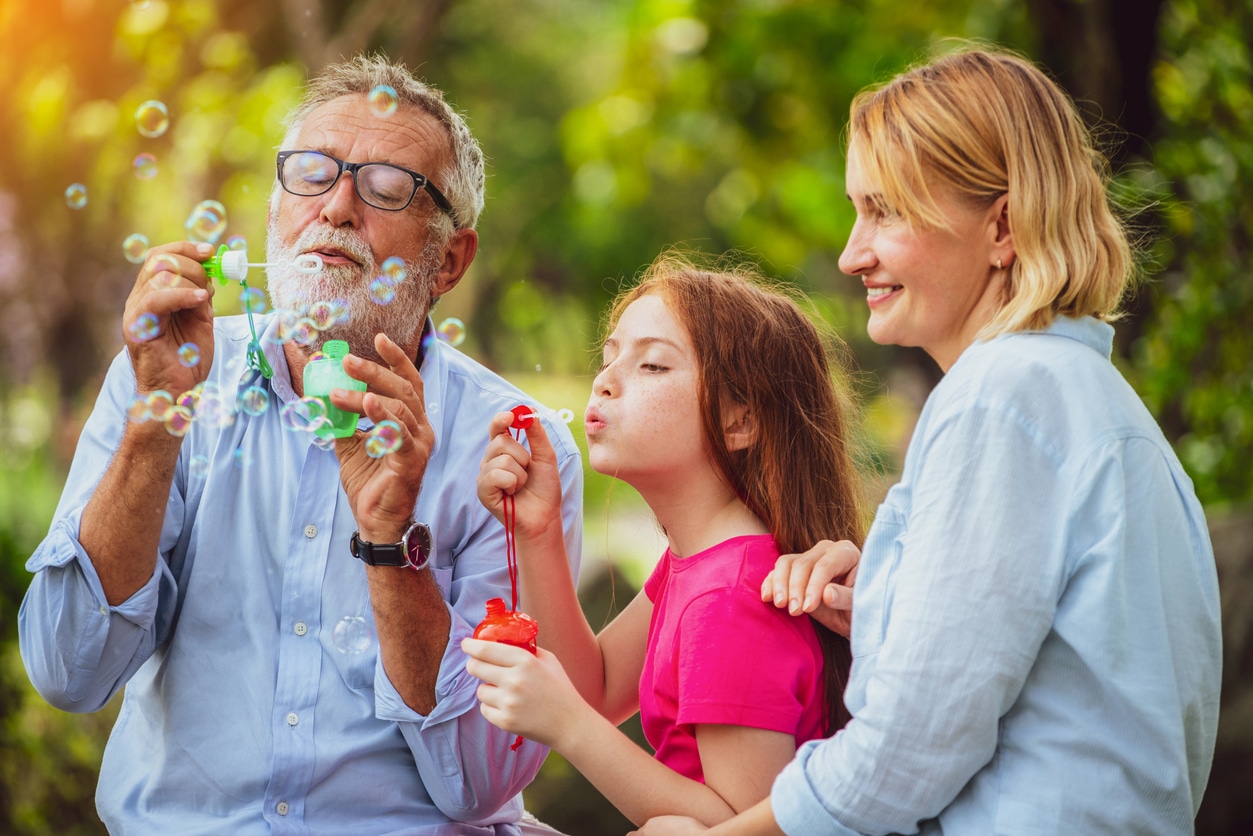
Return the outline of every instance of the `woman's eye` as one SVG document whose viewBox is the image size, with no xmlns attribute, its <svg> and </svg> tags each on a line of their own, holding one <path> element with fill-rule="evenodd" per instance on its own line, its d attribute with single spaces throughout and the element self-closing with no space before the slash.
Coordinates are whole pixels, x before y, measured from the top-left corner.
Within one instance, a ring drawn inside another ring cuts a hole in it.
<svg viewBox="0 0 1253 836">
<path fill-rule="evenodd" d="M 668 368 L 659 364 L 651 363 L 641 364 L 641 368 L 650 372 L 663 372 L 668 370 Z"/>
</svg>

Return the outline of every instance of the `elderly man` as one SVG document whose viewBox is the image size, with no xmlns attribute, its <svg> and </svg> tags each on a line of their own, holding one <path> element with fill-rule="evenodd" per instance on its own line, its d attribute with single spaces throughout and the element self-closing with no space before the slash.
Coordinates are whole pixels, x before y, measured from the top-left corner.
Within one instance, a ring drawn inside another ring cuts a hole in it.
<svg viewBox="0 0 1253 836">
<path fill-rule="evenodd" d="M 512 751 L 513 738 L 482 719 L 458 643 L 483 616 L 488 598 L 510 596 L 505 533 L 476 499 L 475 480 L 491 414 L 531 401 L 521 391 L 436 339 L 428 315 L 432 303 L 458 284 L 475 255 L 484 179 L 482 153 L 465 124 L 438 92 L 383 59 L 357 58 L 315 78 L 289 122 L 270 206 L 268 247 L 271 293 L 279 311 L 341 310 L 338 322 L 314 316 L 321 330 L 290 340 L 290 317 L 274 314 L 258 322 L 255 337 L 245 317 L 214 318 L 204 266 L 211 248 L 182 241 L 152 250 L 124 309 L 126 347 L 113 364 L 82 437 L 50 533 L 26 565 L 35 575 L 20 616 L 21 651 L 30 677 L 48 702 L 68 711 L 94 712 L 126 685 L 125 699 L 102 762 L 96 805 L 108 829 L 127 833 L 520 833 L 521 793 L 547 753 L 531 741 Z M 301 413 L 302 373 L 314 351 L 332 337 L 350 343 L 342 369 L 369 388 L 331 392 L 334 406 L 362 415 L 357 433 L 329 444 L 287 420 Z M 561 423 L 551 427 L 561 458 L 564 533 L 571 556 L 580 554 L 581 470 L 572 436 Z M 190 426 L 138 419 L 133 406 L 157 392 L 186 393 L 201 406 Z M 369 288 L 389 257 L 403 258 L 407 274 L 386 306 Z M 367 446 L 367 429 L 386 420 L 399 425 L 400 447 L 386 456 Z M 309 253 L 320 257 L 324 269 L 310 276 L 289 265 Z M 379 109 L 370 94 L 392 88 L 399 105 Z M 209 401 L 235 403 L 235 393 L 248 393 L 240 409 L 206 409 Z M 199 362 L 191 364 L 178 350 L 189 342 L 199 347 Z"/>
</svg>

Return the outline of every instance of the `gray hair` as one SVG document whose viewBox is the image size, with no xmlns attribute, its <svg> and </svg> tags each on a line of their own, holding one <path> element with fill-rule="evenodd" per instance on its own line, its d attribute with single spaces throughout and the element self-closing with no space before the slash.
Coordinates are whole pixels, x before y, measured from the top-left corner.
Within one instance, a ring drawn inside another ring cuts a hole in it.
<svg viewBox="0 0 1253 836">
<path fill-rule="evenodd" d="M 445 100 L 443 92 L 418 79 L 402 64 L 394 63 L 381 55 L 359 55 L 349 60 L 329 66 L 308 82 L 301 102 L 288 114 L 284 146 L 293 141 L 307 116 L 316 108 L 337 98 L 357 94 L 367 95 L 378 85 L 388 85 L 396 91 L 399 104 L 416 106 L 439 121 L 446 128 L 450 141 L 451 163 L 438 173 L 442 186 L 441 190 L 452 204 L 457 228 L 474 228 L 484 205 L 484 154 L 465 121 Z M 452 222 L 443 212 L 437 214 L 446 239 L 453 233 Z"/>
</svg>

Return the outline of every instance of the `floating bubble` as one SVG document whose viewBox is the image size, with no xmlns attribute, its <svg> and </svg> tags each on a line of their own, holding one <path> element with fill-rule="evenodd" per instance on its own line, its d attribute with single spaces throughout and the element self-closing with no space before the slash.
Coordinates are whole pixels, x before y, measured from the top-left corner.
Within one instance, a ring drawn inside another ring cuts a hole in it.
<svg viewBox="0 0 1253 836">
<path fill-rule="evenodd" d="M 573 411 L 567 408 L 563 408 L 557 412 L 557 419 L 568 425 L 573 421 L 574 417 Z"/>
<path fill-rule="evenodd" d="M 370 646 L 373 639 L 372 631 L 368 623 L 362 616 L 344 616 L 334 627 L 332 633 L 332 643 L 339 652 L 348 655 L 355 655 L 365 652 Z"/>
<path fill-rule="evenodd" d="M 65 190 L 65 199 L 68 207 L 75 210 L 80 210 L 85 207 L 88 201 L 87 189 L 85 185 L 80 183 L 73 183 Z"/>
<path fill-rule="evenodd" d="M 251 416 L 258 416 L 264 413 L 269 407 L 269 396 L 266 390 L 260 386 L 254 385 L 242 391 L 239 396 L 239 410 Z"/>
<path fill-rule="evenodd" d="M 232 462 L 235 467 L 242 469 L 247 467 L 251 462 L 251 456 L 246 452 L 242 446 L 235 449 L 233 456 Z"/>
<path fill-rule="evenodd" d="M 145 180 L 151 180 L 158 174 L 158 166 L 156 156 L 150 153 L 144 152 L 136 156 L 132 163 L 132 167 L 134 174 L 138 179 Z"/>
<path fill-rule="evenodd" d="M 289 335 L 289 339 L 299 345 L 306 346 L 312 344 L 317 338 L 318 334 L 318 330 L 313 320 L 307 317 L 302 317 L 290 328 Z"/>
<path fill-rule="evenodd" d="M 440 410 L 440 406 L 437 402 L 433 402 L 426 406 L 426 412 L 430 415 L 434 415 L 438 414 Z"/>
<path fill-rule="evenodd" d="M 199 410 L 202 394 L 201 386 L 199 383 L 196 387 L 181 394 L 175 401 L 177 405 L 182 406 L 190 410 L 194 414 Z"/>
<path fill-rule="evenodd" d="M 139 315 L 135 321 L 128 328 L 131 338 L 138 342 L 146 342 L 158 336 L 160 332 L 158 317 L 154 313 L 146 312 Z"/>
<path fill-rule="evenodd" d="M 151 419 L 164 422 L 174 405 L 172 396 L 167 392 L 163 390 L 157 390 L 147 395 L 147 401 Z"/>
<path fill-rule="evenodd" d="M 334 451 L 335 439 L 333 435 L 328 433 L 323 435 L 314 435 L 312 439 L 312 444 L 319 449 L 325 451 Z"/>
<path fill-rule="evenodd" d="M 203 384 L 198 394 L 198 401 L 195 412 L 198 421 L 209 426 L 227 427 L 234 423 L 235 417 L 235 410 L 230 408 L 231 404 L 225 402 L 219 389 L 212 383 Z"/>
<path fill-rule="evenodd" d="M 209 461 L 207 457 L 203 455 L 195 455 L 189 460 L 188 471 L 189 477 L 193 479 L 203 479 L 209 470 Z"/>
<path fill-rule="evenodd" d="M 375 278 L 371 283 L 369 287 L 371 297 L 375 303 L 382 305 L 388 304 L 394 300 L 395 296 L 395 291 L 394 282 L 384 274 Z"/>
<path fill-rule="evenodd" d="M 307 359 L 307 363 L 312 363 L 326 358 L 324 352 L 320 350 L 315 350 L 317 351 L 312 352 Z"/>
<path fill-rule="evenodd" d="M 172 405 L 167 412 L 164 423 L 167 431 L 172 435 L 178 437 L 184 437 L 190 429 L 193 422 L 193 416 L 191 411 L 181 406 Z"/>
<path fill-rule="evenodd" d="M 365 443 L 365 448 L 368 455 L 373 458 L 378 458 L 396 452 L 400 447 L 403 441 L 402 429 L 398 423 L 390 420 L 384 420 L 374 426 L 367 435 Z"/>
<path fill-rule="evenodd" d="M 241 235 L 234 235 L 227 238 L 226 245 L 230 251 L 246 251 L 247 247 L 246 239 Z"/>
<path fill-rule="evenodd" d="M 242 291 L 239 298 L 239 303 L 242 310 L 247 313 L 262 314 L 266 311 L 267 303 L 265 293 L 258 288 L 250 287 Z"/>
<path fill-rule="evenodd" d="M 424 332 L 421 338 L 420 349 L 422 356 L 426 356 L 430 351 L 433 343 L 439 340 L 434 331 L 430 332 Z"/>
<path fill-rule="evenodd" d="M 187 342 L 181 345 L 178 350 L 179 361 L 184 367 L 191 368 L 197 366 L 200 362 L 201 356 L 199 347 L 195 343 Z"/>
<path fill-rule="evenodd" d="M 140 422 L 148 421 L 151 417 L 151 412 L 147 396 L 137 395 L 132 400 L 127 409 L 127 416 L 129 420 Z"/>
<path fill-rule="evenodd" d="M 454 347 L 461 345 L 464 341 L 466 334 L 466 328 L 464 324 L 461 320 L 454 317 L 450 317 L 442 321 L 436 330 L 438 337 L 445 342 Z"/>
<path fill-rule="evenodd" d="M 140 104 L 135 113 L 135 121 L 138 132 L 145 137 L 154 138 L 163 135 L 169 127 L 169 116 L 168 109 L 165 104 L 157 100 L 149 100 Z"/>
<path fill-rule="evenodd" d="M 309 319 L 314 323 L 314 327 L 320 331 L 328 329 L 338 321 L 338 313 L 335 306 L 335 303 L 327 301 L 317 301 L 309 308 Z"/>
<path fill-rule="evenodd" d="M 541 364 L 536 364 L 535 369 L 536 372 L 541 372 L 542 368 Z"/>
<path fill-rule="evenodd" d="M 153 257 L 148 266 L 151 279 L 157 286 L 169 288 L 178 285 L 181 279 L 181 268 L 176 257 L 168 253 L 160 253 Z"/>
<path fill-rule="evenodd" d="M 123 252 L 127 260 L 132 263 L 139 264 L 144 262 L 149 246 L 149 241 L 146 236 L 139 233 L 133 233 L 126 238 L 123 243 Z"/>
<path fill-rule="evenodd" d="M 367 98 L 372 109 L 377 115 L 388 117 L 394 115 L 398 107 L 398 97 L 394 88 L 385 84 L 380 84 L 373 88 Z"/>
<path fill-rule="evenodd" d="M 309 396 L 288 403 L 283 406 L 280 412 L 280 418 L 284 427 L 289 430 L 299 432 L 316 432 L 320 427 L 329 422 L 324 405 L 320 399 Z"/>
<path fill-rule="evenodd" d="M 206 242 L 214 245 L 225 230 L 227 223 L 227 215 L 225 207 L 219 202 L 214 200 L 206 200 L 199 203 L 192 211 L 185 224 L 185 229 L 190 240 L 197 242 Z"/>
<path fill-rule="evenodd" d="M 381 266 L 382 274 L 388 277 L 395 284 L 403 282 L 407 277 L 407 271 L 404 260 L 397 256 L 391 256 L 384 260 Z"/>
</svg>

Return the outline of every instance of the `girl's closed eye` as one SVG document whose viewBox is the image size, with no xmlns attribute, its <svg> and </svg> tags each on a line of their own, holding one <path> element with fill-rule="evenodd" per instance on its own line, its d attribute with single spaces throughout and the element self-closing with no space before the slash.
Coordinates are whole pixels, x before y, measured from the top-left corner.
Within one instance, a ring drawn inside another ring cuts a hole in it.
<svg viewBox="0 0 1253 836">
<path fill-rule="evenodd" d="M 669 367 L 656 363 L 650 363 L 646 362 L 641 364 L 641 368 L 647 372 L 658 373 L 669 371 Z"/>
</svg>

